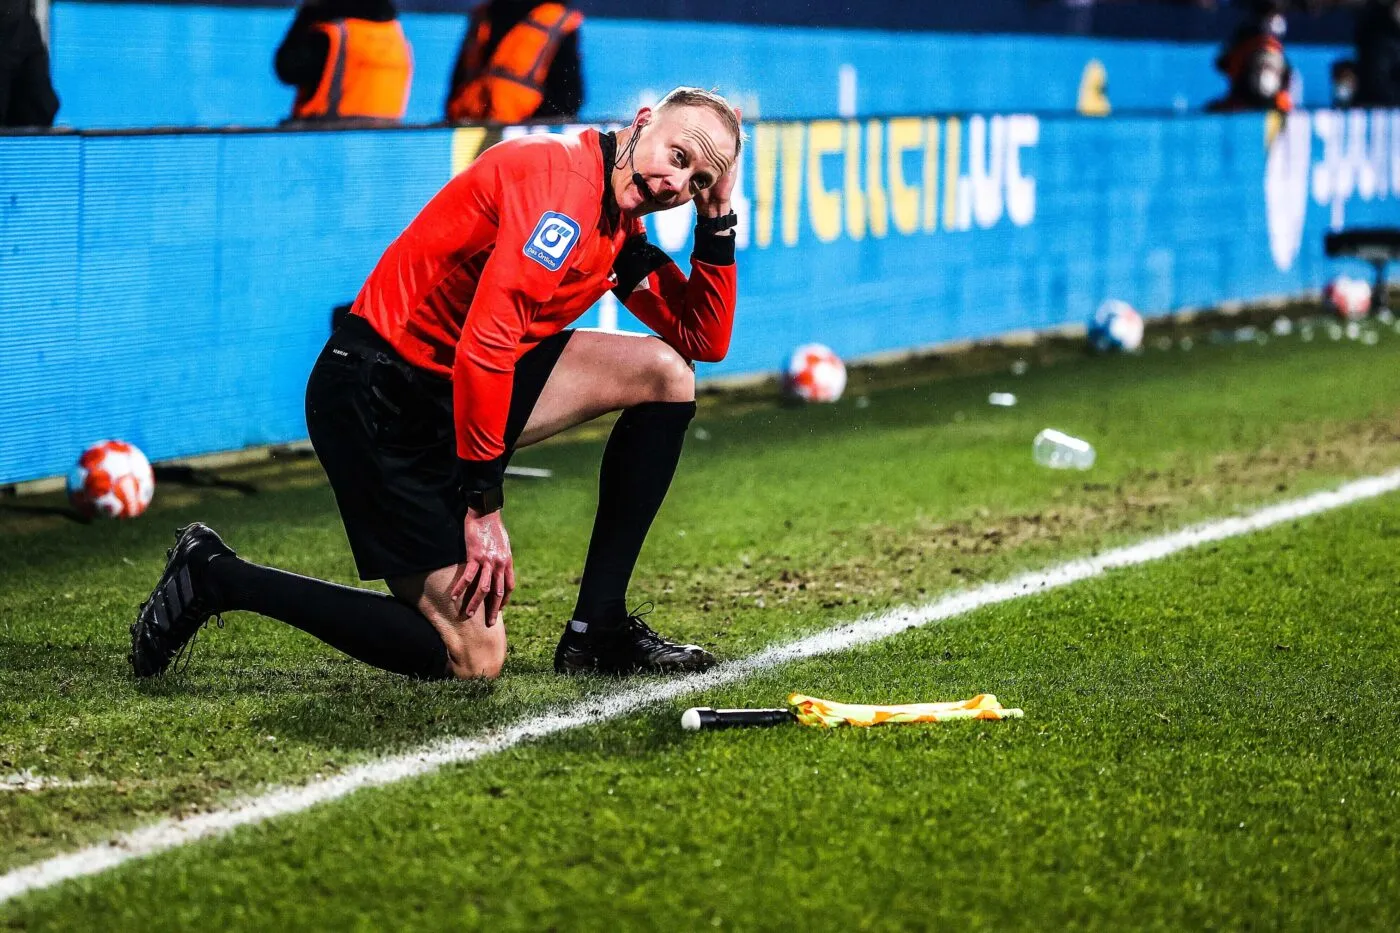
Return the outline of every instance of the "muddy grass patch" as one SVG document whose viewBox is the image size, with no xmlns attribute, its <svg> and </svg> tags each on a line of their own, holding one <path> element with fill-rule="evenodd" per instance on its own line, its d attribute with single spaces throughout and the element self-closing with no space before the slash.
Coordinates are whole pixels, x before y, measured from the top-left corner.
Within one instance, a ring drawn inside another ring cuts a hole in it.
<svg viewBox="0 0 1400 933">
<path fill-rule="evenodd" d="M 1185 463 L 1173 468 L 1135 470 L 1119 483 L 1082 482 L 1057 490 L 1053 507 L 1033 511 L 997 514 L 985 507 L 951 520 L 916 519 L 904 526 L 874 524 L 852 529 L 831 529 L 827 561 L 801 562 L 786 554 L 743 555 L 738 562 L 711 568 L 691 567 L 655 574 L 659 594 L 694 605 L 711 616 L 711 637 L 727 639 L 736 612 L 779 608 L 813 615 L 814 626 L 833 610 L 872 610 L 925 599 L 952 586 L 994 579 L 1066 553 L 1091 553 L 1219 513 L 1222 504 L 1257 503 L 1318 482 L 1319 477 L 1373 473 L 1400 465 L 1400 417 L 1325 426 L 1315 440 L 1283 440 L 1259 451 L 1214 455 L 1204 467 Z"/>
</svg>

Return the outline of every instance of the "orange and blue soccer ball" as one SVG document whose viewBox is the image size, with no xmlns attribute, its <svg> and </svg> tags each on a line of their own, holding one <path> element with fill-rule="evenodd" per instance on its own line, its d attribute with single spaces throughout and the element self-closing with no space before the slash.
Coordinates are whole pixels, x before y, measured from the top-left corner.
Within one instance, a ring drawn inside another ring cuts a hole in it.
<svg viewBox="0 0 1400 933">
<path fill-rule="evenodd" d="M 1087 336 L 1092 347 L 1099 352 L 1134 352 L 1141 346 L 1144 334 L 1144 322 L 1140 314 L 1124 301 L 1109 298 L 1099 306 L 1089 323 Z"/>
<path fill-rule="evenodd" d="M 810 343 L 799 346 L 791 354 L 784 373 L 784 389 L 790 397 L 808 403 L 830 403 L 838 401 L 844 391 L 848 379 L 843 361 L 829 348 L 819 343 Z"/>
<path fill-rule="evenodd" d="M 67 478 L 67 493 L 71 505 L 84 517 L 134 518 L 144 512 L 153 498 L 155 483 L 153 469 L 143 452 L 133 444 L 118 440 L 104 440 L 86 449 Z"/>
</svg>

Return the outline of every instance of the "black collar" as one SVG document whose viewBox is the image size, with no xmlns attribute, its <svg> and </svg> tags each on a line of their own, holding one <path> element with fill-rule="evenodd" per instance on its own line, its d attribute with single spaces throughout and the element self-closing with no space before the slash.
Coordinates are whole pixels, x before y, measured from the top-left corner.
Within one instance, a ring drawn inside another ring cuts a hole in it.
<svg viewBox="0 0 1400 933">
<path fill-rule="evenodd" d="M 617 155 L 617 141 L 614 133 L 599 133 L 599 147 L 601 152 L 604 170 L 602 205 L 604 215 L 607 219 L 611 229 L 616 230 L 620 222 L 620 209 L 611 186 L 611 177 Z"/>
</svg>

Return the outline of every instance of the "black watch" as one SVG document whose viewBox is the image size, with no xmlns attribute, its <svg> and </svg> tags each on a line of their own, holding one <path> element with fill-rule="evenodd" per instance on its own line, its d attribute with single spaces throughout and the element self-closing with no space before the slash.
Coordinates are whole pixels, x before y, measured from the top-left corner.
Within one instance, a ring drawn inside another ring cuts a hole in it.
<svg viewBox="0 0 1400 933">
<path fill-rule="evenodd" d="M 466 501 L 467 507 L 479 516 L 483 516 L 500 510 L 504 502 L 503 489 L 500 485 L 490 489 L 467 494 Z"/>
</svg>

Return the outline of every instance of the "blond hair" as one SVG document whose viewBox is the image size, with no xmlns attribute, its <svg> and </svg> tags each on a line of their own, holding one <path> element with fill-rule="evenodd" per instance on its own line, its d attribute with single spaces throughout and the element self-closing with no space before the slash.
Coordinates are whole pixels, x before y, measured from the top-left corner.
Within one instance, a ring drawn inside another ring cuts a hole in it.
<svg viewBox="0 0 1400 933">
<path fill-rule="evenodd" d="M 669 92 L 658 103 L 655 108 L 657 112 L 676 107 L 698 107 L 708 109 L 718 115 L 735 138 L 735 159 L 737 160 L 745 137 L 739 119 L 730 103 L 722 95 L 696 87 L 680 86 Z"/>
</svg>

